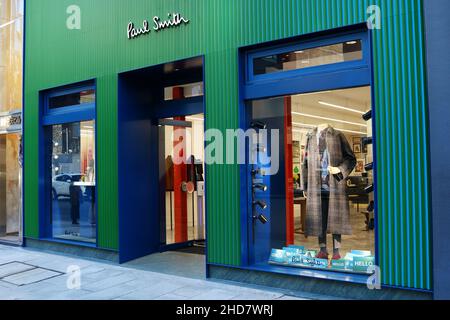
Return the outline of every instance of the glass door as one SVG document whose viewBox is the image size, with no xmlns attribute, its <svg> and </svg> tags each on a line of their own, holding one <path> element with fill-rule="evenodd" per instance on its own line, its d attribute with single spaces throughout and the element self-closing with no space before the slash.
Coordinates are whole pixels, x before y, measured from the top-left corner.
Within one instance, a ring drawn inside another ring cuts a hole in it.
<svg viewBox="0 0 450 320">
<path fill-rule="evenodd" d="M 188 117 L 176 117 L 159 120 L 160 166 L 160 171 L 162 194 L 164 198 L 162 202 L 161 223 L 161 242 L 163 246 L 204 245 L 205 235 L 205 217 L 204 178 L 204 146 L 203 142 L 204 128 L 204 119 L 202 114 Z"/>
<path fill-rule="evenodd" d="M 22 218 L 21 213 L 21 169 L 19 153 L 20 151 L 20 134 L 5 134 L 0 136 L 0 240 L 4 241 L 17 243 L 21 241 L 21 237 L 22 227 L 21 222 Z"/>
</svg>

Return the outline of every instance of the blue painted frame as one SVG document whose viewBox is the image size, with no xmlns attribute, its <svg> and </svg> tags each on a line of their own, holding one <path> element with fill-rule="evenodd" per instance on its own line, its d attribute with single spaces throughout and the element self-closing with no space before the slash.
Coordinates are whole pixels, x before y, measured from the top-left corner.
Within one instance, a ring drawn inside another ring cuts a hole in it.
<svg viewBox="0 0 450 320">
<path fill-rule="evenodd" d="M 170 245 L 162 245 L 160 237 L 161 233 L 159 185 L 159 166 L 158 120 L 176 116 L 187 116 L 202 113 L 206 115 L 206 91 L 203 96 L 188 98 L 178 101 L 165 101 L 162 88 L 174 84 L 158 82 L 149 88 L 148 83 L 142 84 L 141 79 L 160 71 L 161 67 L 171 61 L 160 64 L 123 72 L 118 74 L 118 138 L 119 214 L 119 262 L 124 263 L 151 254 L 175 248 L 180 244 Z M 136 172 L 128 167 L 137 157 L 144 167 L 151 165 L 153 170 L 143 170 Z M 146 92 L 154 98 L 151 109 L 145 98 L 136 94 L 139 92 Z M 150 200 L 146 202 L 128 202 L 139 192 L 144 192 L 141 198 Z M 178 84 L 188 83 L 193 80 L 187 73 L 184 77 L 176 79 Z M 194 56 L 182 60 L 201 57 L 203 61 L 202 80 L 205 84 L 205 61 L 204 56 Z M 136 141 L 139 136 L 141 140 L 141 146 L 138 151 L 134 152 L 135 143 L 126 143 L 130 141 Z M 133 187 L 129 187 L 130 183 L 128 180 L 130 175 L 138 177 L 133 182 Z M 206 206 L 204 210 L 206 219 L 208 214 Z M 129 158 L 129 154 L 134 154 L 133 159 Z M 205 168 L 205 176 L 207 177 L 207 168 Z M 206 242 L 208 232 L 206 226 Z M 191 242 L 187 242 L 180 245 L 186 245 Z M 208 182 L 206 177 L 205 188 Z M 134 216 L 130 218 L 131 211 Z M 205 126 L 207 120 L 205 116 Z M 156 214 L 151 214 L 152 210 Z"/>
<path fill-rule="evenodd" d="M 22 55 L 23 59 L 22 68 L 22 125 L 22 184 L 21 188 L 22 198 L 22 211 L 21 215 L 22 223 L 22 235 L 21 244 L 24 248 L 26 246 L 25 229 L 25 186 L 25 137 L 25 116 L 24 118 L 25 112 L 25 90 L 26 58 L 25 60 L 26 52 L 26 33 L 27 27 L 26 29 L 27 5 L 27 0 L 24 0 L 24 6 L 23 37 L 23 44 Z"/>
<path fill-rule="evenodd" d="M 79 241 L 63 240 L 54 238 L 51 223 L 51 187 L 49 181 L 51 181 L 51 173 L 47 164 L 51 162 L 51 150 L 47 149 L 51 146 L 51 135 L 50 133 L 52 125 L 63 124 L 86 121 L 96 121 L 96 102 L 58 108 L 57 110 L 48 108 L 49 98 L 56 96 L 88 90 L 97 90 L 96 80 L 88 80 L 82 82 L 45 90 L 40 92 L 40 109 L 39 144 L 39 158 L 44 160 L 39 162 L 39 239 L 57 243 L 70 244 L 80 246 L 98 248 L 98 214 L 96 217 L 96 244 Z M 98 187 L 95 188 L 96 198 L 98 200 Z M 97 146 L 97 133 L 95 130 L 95 141 Z M 98 213 L 98 203 L 96 200 L 95 207 Z M 97 156 L 95 156 L 96 168 L 98 165 Z M 95 172 L 97 182 L 97 169 Z"/>
<path fill-rule="evenodd" d="M 277 41 L 240 48 L 238 57 L 240 74 L 239 96 L 240 102 L 239 125 L 244 130 L 248 128 L 249 114 L 248 102 L 255 100 L 297 94 L 329 90 L 346 89 L 354 87 L 371 86 L 372 106 L 372 111 L 375 111 L 374 76 L 372 67 L 373 63 L 372 34 L 365 25 L 360 24 L 346 28 L 332 30 L 311 35 L 301 36 L 288 39 L 283 42 Z M 363 60 L 338 63 L 302 69 L 253 76 L 253 59 L 273 54 L 293 51 L 348 41 L 362 39 Z M 251 220 L 250 214 L 252 209 L 250 204 L 251 186 L 250 182 L 252 178 L 247 165 L 240 165 L 241 187 L 241 229 L 242 237 L 241 256 L 242 266 L 252 268 L 251 257 L 254 249 L 250 243 L 253 222 Z M 375 255 L 377 266 L 379 261 L 378 246 L 378 229 L 377 182 L 376 139 L 375 112 L 373 112 L 372 122 L 373 126 L 374 181 L 375 219 Z M 357 282 L 361 281 L 361 275 L 353 274 L 345 274 L 349 279 Z M 339 278 L 340 272 L 328 271 L 327 278 L 334 279 Z"/>
<path fill-rule="evenodd" d="M 251 84 L 266 80 L 271 81 L 279 79 L 284 79 L 288 77 L 298 77 L 303 75 L 333 72 L 349 69 L 363 68 L 370 63 L 369 44 L 368 37 L 360 32 L 349 32 L 335 36 L 323 36 L 316 38 L 311 38 L 306 42 L 276 45 L 265 49 L 253 49 L 245 53 L 247 64 L 246 73 L 246 83 Z M 272 55 L 287 53 L 303 50 L 343 43 L 355 40 L 361 40 L 363 59 L 327 64 L 299 69 L 283 71 L 259 75 L 254 75 L 253 72 L 255 59 Z"/>
</svg>

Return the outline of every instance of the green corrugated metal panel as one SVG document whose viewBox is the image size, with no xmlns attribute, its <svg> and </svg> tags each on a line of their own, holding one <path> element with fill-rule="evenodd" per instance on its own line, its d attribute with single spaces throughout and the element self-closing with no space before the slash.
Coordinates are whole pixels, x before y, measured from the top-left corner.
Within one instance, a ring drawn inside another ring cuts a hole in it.
<svg viewBox="0 0 450 320">
<path fill-rule="evenodd" d="M 96 125 L 97 135 L 97 160 L 98 166 L 97 173 L 97 177 L 101 192 L 98 192 L 98 210 L 101 214 L 98 217 L 98 246 L 102 248 L 110 248 L 117 249 L 119 245 L 118 242 L 118 199 L 116 195 L 118 194 L 118 185 L 117 174 L 111 174 L 117 171 L 118 166 L 117 159 L 117 128 L 118 124 L 117 113 L 117 94 L 118 78 L 116 74 L 97 78 L 97 104 L 103 108 L 102 112 L 97 112 L 97 121 Z"/>
<path fill-rule="evenodd" d="M 26 235 L 37 236 L 37 183 L 36 166 L 38 162 L 37 145 L 38 106 L 37 91 L 45 88 L 97 77 L 100 89 L 97 114 L 98 136 L 99 179 L 99 243 L 103 246 L 117 249 L 117 155 L 116 136 L 117 102 L 116 73 L 123 71 L 199 55 L 205 55 L 207 127 L 223 129 L 238 127 L 238 84 L 237 47 L 364 22 L 368 4 L 378 4 L 382 10 L 382 29 L 374 32 L 374 46 L 375 91 L 378 140 L 379 237 L 380 259 L 383 284 L 426 289 L 430 289 L 430 244 L 429 229 L 426 113 L 421 0 L 155 0 L 151 1 L 141 0 L 35 0 L 27 2 L 26 110 L 25 115 L 26 137 Z M 209 166 L 207 191 L 209 262 L 239 265 L 241 245 L 239 200 L 239 171 L 237 166 Z M 169 30 L 130 41 L 126 39 L 126 26 L 130 19 L 137 21 L 178 10 L 191 20 L 190 25 L 179 30 Z M 65 28 L 65 9 L 72 4 L 78 4 L 82 10 L 82 31 L 70 31 Z"/>
</svg>

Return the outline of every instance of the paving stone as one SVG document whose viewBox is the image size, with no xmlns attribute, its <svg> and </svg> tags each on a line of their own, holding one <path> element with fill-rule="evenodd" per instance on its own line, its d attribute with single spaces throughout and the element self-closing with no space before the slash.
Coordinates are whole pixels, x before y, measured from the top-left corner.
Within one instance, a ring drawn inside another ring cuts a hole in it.
<svg viewBox="0 0 450 320">
<path fill-rule="evenodd" d="M 18 274 L 16 274 L 3 278 L 3 281 L 19 286 L 27 285 L 30 284 L 61 275 L 60 273 L 43 269 L 38 268 L 32 270 L 23 272 Z"/>
<path fill-rule="evenodd" d="M 129 276 L 125 274 L 122 274 L 117 276 L 108 278 L 100 278 L 100 280 L 92 282 L 83 281 L 83 277 L 82 280 L 82 288 L 86 290 L 93 291 L 101 291 L 105 289 L 111 288 L 121 284 L 124 284 L 131 281 L 135 280 L 135 278 L 131 276 Z"/>
<path fill-rule="evenodd" d="M 149 300 L 153 299 L 166 300 L 186 300 L 191 299 L 205 300 L 256 299 L 260 300 L 275 299 L 300 299 L 295 297 L 285 296 L 282 292 L 262 287 L 241 286 L 228 282 L 185 277 L 178 275 L 164 274 L 164 270 L 156 269 L 158 272 L 147 265 L 143 266 L 135 263 L 126 266 L 76 258 L 33 251 L 27 249 L 7 247 L 0 245 L 0 261 L 13 262 L 26 261 L 40 268 L 26 271 L 19 276 L 19 274 L 6 276 L 8 281 L 12 279 L 20 286 L 0 280 L 0 300 L 112 300 Z M 76 265 L 81 267 L 81 290 L 68 290 L 67 285 L 68 275 L 64 273 L 69 265 Z M 151 259 L 159 260 L 158 256 Z M 52 270 L 59 271 L 56 275 Z M 172 253 L 171 257 L 177 254 Z M 46 268 L 51 270 L 42 270 Z"/>
<path fill-rule="evenodd" d="M 35 269 L 35 267 L 21 263 L 17 262 L 11 262 L 13 263 L 3 264 L 5 265 L 0 265 L 0 279 L 3 278 L 19 273 L 30 270 Z"/>
</svg>

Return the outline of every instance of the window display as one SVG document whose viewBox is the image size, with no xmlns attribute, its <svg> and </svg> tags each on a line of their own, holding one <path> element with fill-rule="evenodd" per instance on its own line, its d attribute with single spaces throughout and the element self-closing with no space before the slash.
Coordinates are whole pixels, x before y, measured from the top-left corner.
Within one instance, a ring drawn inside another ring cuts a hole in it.
<svg viewBox="0 0 450 320">
<path fill-rule="evenodd" d="M 261 75 L 308 68 L 324 65 L 359 60 L 363 59 L 362 44 L 360 39 L 345 42 L 305 49 L 296 49 L 292 51 L 288 51 L 261 57 L 255 58 L 253 62 L 253 71 L 254 75 Z"/>
<path fill-rule="evenodd" d="M 264 185 L 264 190 L 256 192 L 251 200 L 255 205 L 255 194 L 259 200 L 264 200 L 264 206 L 253 205 L 255 219 L 263 218 L 268 226 L 257 225 L 254 232 L 257 242 L 270 241 L 272 251 L 255 259 L 255 263 L 262 263 L 269 257 L 269 263 L 294 267 L 314 268 L 357 273 L 368 273 L 375 260 L 372 129 L 371 116 L 371 87 L 356 88 L 312 93 L 254 101 L 251 105 L 251 122 L 265 124 L 259 127 L 268 130 L 279 129 L 280 163 L 284 163 L 278 172 L 270 176 L 265 174 L 264 165 L 252 165 L 253 186 Z"/>
<path fill-rule="evenodd" d="M 95 121 L 88 121 L 52 126 L 52 210 L 52 230 L 54 238 L 96 243 L 96 192 L 95 155 Z"/>
</svg>

